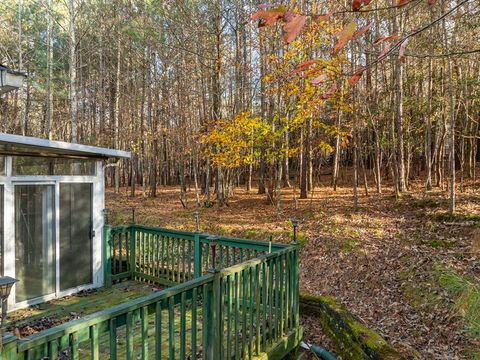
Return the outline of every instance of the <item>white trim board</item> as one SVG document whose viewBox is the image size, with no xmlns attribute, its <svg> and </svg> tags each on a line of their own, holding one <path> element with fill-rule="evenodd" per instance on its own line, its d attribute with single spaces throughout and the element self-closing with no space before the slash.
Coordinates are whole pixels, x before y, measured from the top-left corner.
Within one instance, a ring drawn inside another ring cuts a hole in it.
<svg viewBox="0 0 480 360">
<path fill-rule="evenodd" d="M 0 133 L 0 145 L 11 145 L 23 149 L 27 149 L 33 152 L 39 152 L 51 153 L 56 155 L 73 156 L 100 157 L 131 158 L 131 153 L 127 151 L 99 147 L 66 142 L 60 141 L 56 141 L 38 138 L 11 134 Z M 0 149 L 0 154 L 3 152 Z"/>
</svg>

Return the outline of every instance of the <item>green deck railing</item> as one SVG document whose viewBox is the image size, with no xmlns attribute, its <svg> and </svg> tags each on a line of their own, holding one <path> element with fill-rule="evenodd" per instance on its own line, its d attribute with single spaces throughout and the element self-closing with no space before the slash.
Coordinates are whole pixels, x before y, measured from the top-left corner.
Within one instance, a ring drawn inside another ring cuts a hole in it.
<svg viewBox="0 0 480 360">
<path fill-rule="evenodd" d="M 257 357 L 281 358 L 299 343 L 302 331 L 299 325 L 298 249 L 296 245 L 275 244 L 235 238 L 219 237 L 213 243 L 209 235 L 134 225 L 117 227 L 104 227 L 104 265 L 106 286 L 126 278 L 170 287 L 149 295 L 46 330 L 23 339 L 5 338 L 3 359 L 175 359 L 249 359 Z"/>
</svg>

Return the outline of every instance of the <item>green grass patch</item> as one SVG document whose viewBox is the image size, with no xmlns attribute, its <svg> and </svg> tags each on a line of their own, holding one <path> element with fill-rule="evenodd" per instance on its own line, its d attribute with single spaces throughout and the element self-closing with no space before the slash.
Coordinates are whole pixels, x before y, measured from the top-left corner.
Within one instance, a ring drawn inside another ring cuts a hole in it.
<svg viewBox="0 0 480 360">
<path fill-rule="evenodd" d="M 478 222 L 479 224 L 475 224 L 480 226 L 480 216 L 479 214 L 459 214 L 441 213 L 431 214 L 431 218 L 436 221 L 441 222 L 458 222 L 469 221 Z"/>
<path fill-rule="evenodd" d="M 351 252 L 355 249 L 359 242 L 357 239 L 353 238 L 345 238 L 343 241 L 341 246 L 340 249 L 342 252 L 347 253 Z"/>
<path fill-rule="evenodd" d="M 435 270 L 440 288 L 446 291 L 454 300 L 453 311 L 463 319 L 464 329 L 467 334 L 475 338 L 480 338 L 480 284 L 476 279 L 458 274 L 452 270 L 444 267 L 438 267 L 434 269 Z"/>
<path fill-rule="evenodd" d="M 434 248 L 450 248 L 454 246 L 455 245 L 455 241 L 448 240 L 444 239 L 434 239 L 429 242 L 429 245 Z"/>
<path fill-rule="evenodd" d="M 309 241 L 309 237 L 304 233 L 300 232 L 297 232 L 296 237 L 297 243 L 298 243 L 300 247 L 304 247 Z M 292 230 L 288 232 L 288 239 L 292 239 L 292 243 L 293 241 L 293 230 Z"/>
</svg>

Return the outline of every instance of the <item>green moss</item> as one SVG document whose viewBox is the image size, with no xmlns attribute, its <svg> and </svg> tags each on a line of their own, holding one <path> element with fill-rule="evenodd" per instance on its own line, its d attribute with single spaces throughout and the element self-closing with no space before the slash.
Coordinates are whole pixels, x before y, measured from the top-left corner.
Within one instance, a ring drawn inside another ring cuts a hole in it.
<svg viewBox="0 0 480 360">
<path fill-rule="evenodd" d="M 434 248 L 450 248 L 454 246 L 455 246 L 455 241 L 448 240 L 444 239 L 434 239 L 429 242 L 429 245 Z"/>
<path fill-rule="evenodd" d="M 432 214 L 432 219 L 433 219 L 440 222 L 455 222 L 470 221 L 479 222 L 480 224 L 480 215 L 476 214 L 458 214 L 442 213 Z"/>
<path fill-rule="evenodd" d="M 402 355 L 382 338 L 378 333 L 364 325 L 361 321 L 348 312 L 345 307 L 338 302 L 335 298 L 326 296 L 314 296 L 310 294 L 302 293 L 300 298 L 301 306 L 301 310 L 317 318 L 320 322 L 324 331 L 331 339 L 337 352 L 345 359 L 365 360 L 370 359 L 405 359 Z"/>
<path fill-rule="evenodd" d="M 352 238 L 347 238 L 343 240 L 342 245 L 340 249 L 342 252 L 347 253 L 352 252 L 358 244 L 360 242 L 356 239 Z"/>
</svg>

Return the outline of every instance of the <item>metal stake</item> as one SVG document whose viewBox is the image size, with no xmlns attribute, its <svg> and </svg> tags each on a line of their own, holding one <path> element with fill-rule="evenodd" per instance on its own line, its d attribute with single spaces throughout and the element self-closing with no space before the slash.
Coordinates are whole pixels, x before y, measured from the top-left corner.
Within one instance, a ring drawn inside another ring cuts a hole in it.
<svg viewBox="0 0 480 360">
<path fill-rule="evenodd" d="M 298 218 L 294 217 L 293 216 L 291 220 L 293 227 L 293 242 L 296 243 L 297 241 L 297 229 L 299 222 Z"/>
</svg>

